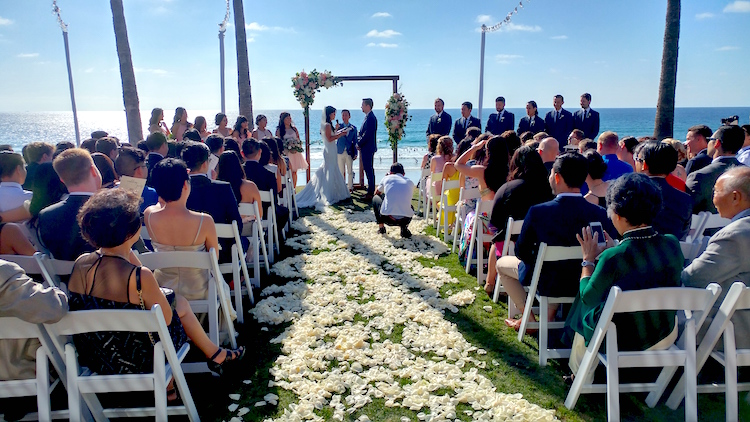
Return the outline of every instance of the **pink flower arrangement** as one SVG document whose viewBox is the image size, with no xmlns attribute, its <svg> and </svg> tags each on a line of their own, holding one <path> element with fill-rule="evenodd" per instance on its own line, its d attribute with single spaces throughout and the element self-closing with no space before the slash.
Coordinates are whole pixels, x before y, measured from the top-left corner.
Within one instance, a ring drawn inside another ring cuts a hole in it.
<svg viewBox="0 0 750 422">
<path fill-rule="evenodd" d="M 295 96 L 302 107 L 306 109 L 313 104 L 315 93 L 320 91 L 321 88 L 330 88 L 339 84 L 334 76 L 328 71 L 319 72 L 314 69 L 308 73 L 304 71 L 296 73 L 294 77 L 291 78 Z"/>
<path fill-rule="evenodd" d="M 389 136 L 389 141 L 393 150 L 397 149 L 398 142 L 403 136 L 406 122 L 412 118 L 408 114 L 408 107 L 409 103 L 405 100 L 403 94 L 398 93 L 394 93 L 389 99 L 385 106 L 385 124 L 388 130 Z"/>
</svg>

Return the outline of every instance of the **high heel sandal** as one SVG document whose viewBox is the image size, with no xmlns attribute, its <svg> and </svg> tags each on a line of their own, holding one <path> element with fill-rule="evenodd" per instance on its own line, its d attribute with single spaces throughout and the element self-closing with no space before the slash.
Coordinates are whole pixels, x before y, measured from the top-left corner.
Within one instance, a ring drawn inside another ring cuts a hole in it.
<svg viewBox="0 0 750 422">
<path fill-rule="evenodd" d="M 219 348 L 215 354 L 211 357 L 207 363 L 208 369 L 220 376 L 223 375 L 225 366 L 226 365 L 234 362 L 235 363 L 241 360 L 245 355 L 246 348 L 242 346 L 235 350 Z M 215 362 L 214 360 L 224 349 L 226 352 L 226 356 L 224 360 L 220 363 Z"/>
<path fill-rule="evenodd" d="M 174 405 L 180 402 L 181 399 L 178 393 L 176 388 L 173 386 L 172 387 L 167 389 L 167 403 L 170 405 Z M 174 397 L 170 399 L 170 396 Z"/>
</svg>

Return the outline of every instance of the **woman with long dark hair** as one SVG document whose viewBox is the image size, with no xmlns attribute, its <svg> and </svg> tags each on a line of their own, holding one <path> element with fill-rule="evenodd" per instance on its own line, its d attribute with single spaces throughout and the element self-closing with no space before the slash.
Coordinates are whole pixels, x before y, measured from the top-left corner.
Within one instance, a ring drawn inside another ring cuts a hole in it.
<svg viewBox="0 0 750 422">
<path fill-rule="evenodd" d="M 288 157 L 290 162 L 290 170 L 292 174 L 293 183 L 296 188 L 297 184 L 297 171 L 307 169 L 309 165 L 302 154 L 302 146 L 298 130 L 293 124 L 291 116 L 288 112 L 281 112 L 275 136 L 283 140 L 285 149 L 281 152 Z"/>
<path fill-rule="evenodd" d="M 232 132 L 230 136 L 239 142 L 237 143 L 241 143 L 250 136 L 250 131 L 248 128 L 248 119 L 244 116 L 238 116 Z"/>
<path fill-rule="evenodd" d="M 245 179 L 245 174 L 239 156 L 233 151 L 226 151 L 220 155 L 217 167 L 217 180 L 224 181 L 230 184 L 233 192 L 238 203 L 259 203 L 260 218 L 262 218 L 262 212 L 263 208 L 260 205 L 260 194 L 257 185 L 253 182 Z M 249 232 L 250 225 L 243 226 L 243 231 L 247 228 Z"/>
</svg>

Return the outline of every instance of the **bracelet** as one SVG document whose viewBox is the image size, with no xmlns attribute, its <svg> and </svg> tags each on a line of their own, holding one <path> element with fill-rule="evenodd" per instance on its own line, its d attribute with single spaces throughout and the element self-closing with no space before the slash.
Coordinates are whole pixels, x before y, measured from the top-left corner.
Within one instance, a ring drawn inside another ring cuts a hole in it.
<svg viewBox="0 0 750 422">
<path fill-rule="evenodd" d="M 581 264 L 582 268 L 583 267 L 591 266 L 594 267 L 596 266 L 595 262 L 584 260 L 583 260 Z"/>
</svg>

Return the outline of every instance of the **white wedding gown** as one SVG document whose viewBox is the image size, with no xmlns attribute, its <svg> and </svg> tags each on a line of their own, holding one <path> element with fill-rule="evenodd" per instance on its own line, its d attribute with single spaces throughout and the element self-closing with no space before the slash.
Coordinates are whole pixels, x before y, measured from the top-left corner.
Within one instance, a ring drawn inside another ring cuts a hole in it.
<svg viewBox="0 0 750 422">
<path fill-rule="evenodd" d="M 319 208 L 323 206 L 333 204 L 351 197 L 350 196 L 345 180 L 338 167 L 338 156 L 337 152 L 336 141 L 328 141 L 325 134 L 325 129 L 328 123 L 321 123 L 321 134 L 324 145 L 323 162 L 319 168 L 312 175 L 311 179 L 304 189 L 297 194 L 296 198 L 298 207 L 302 208 L 309 207 L 315 207 Z"/>
</svg>

